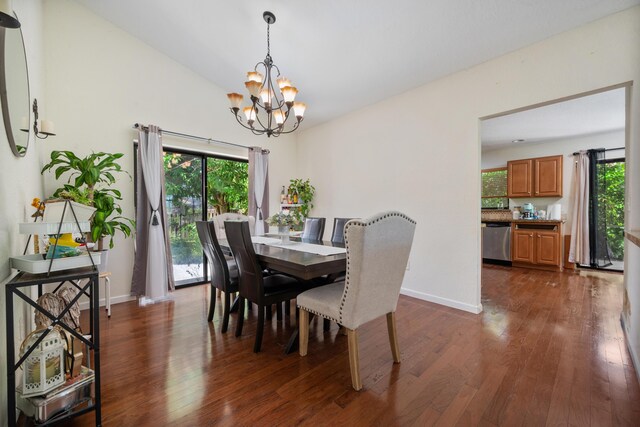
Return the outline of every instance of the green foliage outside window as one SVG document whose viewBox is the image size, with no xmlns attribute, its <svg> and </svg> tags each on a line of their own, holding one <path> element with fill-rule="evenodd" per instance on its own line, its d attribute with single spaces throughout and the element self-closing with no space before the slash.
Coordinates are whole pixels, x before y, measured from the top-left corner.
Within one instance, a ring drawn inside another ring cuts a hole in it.
<svg viewBox="0 0 640 427">
<path fill-rule="evenodd" d="M 484 171 L 481 173 L 482 185 L 482 191 L 481 208 L 497 208 L 504 209 L 508 208 L 507 187 L 507 171 L 506 168 L 503 169 Z"/>
<path fill-rule="evenodd" d="M 202 157 L 195 155 L 170 152 L 165 152 L 163 157 L 165 172 L 166 204 L 169 223 L 170 239 L 174 264 L 200 264 L 202 260 L 202 251 L 194 221 L 202 220 L 202 209 L 215 209 L 216 214 L 235 212 L 246 214 L 248 210 L 248 163 L 215 158 L 205 158 L 207 175 L 207 204 L 203 207 L 202 180 Z"/>
<path fill-rule="evenodd" d="M 625 164 L 623 160 L 619 162 L 603 163 L 597 166 L 605 168 L 605 178 L 606 186 L 605 191 L 599 192 L 599 205 L 604 207 L 607 228 L 606 228 L 607 238 L 612 259 L 615 260 L 622 260 L 624 252 L 624 200 L 625 187 L 624 183 L 625 169 Z"/>
<path fill-rule="evenodd" d="M 209 207 L 215 207 L 218 214 L 229 212 L 247 214 L 248 210 L 248 163 L 214 158 L 207 159 L 207 181 L 208 203 Z"/>
</svg>

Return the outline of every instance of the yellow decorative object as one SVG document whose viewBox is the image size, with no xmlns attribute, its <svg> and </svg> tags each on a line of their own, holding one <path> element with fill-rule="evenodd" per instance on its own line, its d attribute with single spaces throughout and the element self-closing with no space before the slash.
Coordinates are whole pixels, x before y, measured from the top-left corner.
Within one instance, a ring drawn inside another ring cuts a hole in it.
<svg viewBox="0 0 640 427">
<path fill-rule="evenodd" d="M 62 234 L 60 238 L 58 240 L 58 245 L 61 246 L 59 245 L 70 247 L 76 247 L 81 245 L 82 244 L 76 242 L 73 238 L 72 234 L 70 233 L 65 233 L 67 234 Z M 49 238 L 49 242 L 51 246 L 52 245 L 55 244 L 56 238 L 55 240 L 55 236 Z"/>
<path fill-rule="evenodd" d="M 60 258 L 78 256 L 82 254 L 80 248 L 81 244 L 75 241 L 71 233 L 64 233 L 57 240 L 57 247 L 56 244 L 56 236 L 49 237 L 49 247 L 46 258 L 48 259 L 55 258 Z"/>
</svg>

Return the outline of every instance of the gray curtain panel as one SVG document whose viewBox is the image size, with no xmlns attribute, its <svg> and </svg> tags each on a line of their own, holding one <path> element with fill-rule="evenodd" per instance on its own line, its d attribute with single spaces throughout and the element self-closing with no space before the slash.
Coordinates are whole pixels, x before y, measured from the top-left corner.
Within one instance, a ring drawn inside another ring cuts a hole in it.
<svg viewBox="0 0 640 427">
<path fill-rule="evenodd" d="M 248 191 L 248 215 L 256 218 L 256 222 L 255 235 L 261 235 L 269 228 L 265 221 L 269 216 L 269 189 L 268 166 L 268 160 L 269 150 L 264 150 L 260 147 L 249 147 L 248 152 L 249 165 L 248 166 L 248 176 L 249 180 Z M 260 194 L 262 191 L 262 197 L 259 203 L 256 195 Z M 264 182 L 261 178 L 264 177 Z"/>
<path fill-rule="evenodd" d="M 572 197 L 573 201 L 572 226 L 569 256 L 569 261 L 577 264 L 586 265 L 590 264 L 589 210 L 589 157 L 587 151 L 581 151 L 575 157 L 573 175 L 573 192 Z"/>
<path fill-rule="evenodd" d="M 147 295 L 147 262 L 149 254 L 149 228 L 153 221 L 153 213 L 147 193 L 142 164 L 141 143 L 147 140 L 149 131 L 157 132 L 160 139 L 159 149 L 162 150 L 160 130 L 155 126 L 150 125 L 148 131 L 140 129 L 136 163 L 136 230 L 134 264 L 131 287 L 131 294 L 135 296 L 142 296 Z M 156 217 L 164 230 L 167 286 L 169 290 L 175 290 L 175 282 L 173 274 L 172 258 L 169 237 L 167 216 L 164 201 L 166 199 L 165 188 L 164 166 L 161 166 L 161 202 Z M 159 156 L 162 160 L 162 152 Z"/>
</svg>

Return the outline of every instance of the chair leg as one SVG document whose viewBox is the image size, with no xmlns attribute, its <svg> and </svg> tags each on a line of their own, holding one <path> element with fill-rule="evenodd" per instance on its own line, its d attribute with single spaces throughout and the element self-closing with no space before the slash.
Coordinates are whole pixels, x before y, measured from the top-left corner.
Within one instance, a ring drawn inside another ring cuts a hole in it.
<svg viewBox="0 0 640 427">
<path fill-rule="evenodd" d="M 243 327 L 244 316 L 245 308 L 245 302 L 244 298 L 240 296 L 239 298 L 238 296 L 238 318 L 236 326 L 236 331 L 235 336 L 237 337 L 241 336 Z"/>
<path fill-rule="evenodd" d="M 331 324 L 329 319 L 323 319 L 323 331 L 329 331 L 330 329 Z"/>
<path fill-rule="evenodd" d="M 388 332 L 392 355 L 393 355 L 394 363 L 400 363 L 400 352 L 398 343 L 397 338 L 395 316 L 395 312 L 391 312 L 386 314 L 387 320 Z"/>
<path fill-rule="evenodd" d="M 309 312 L 303 309 L 300 309 L 299 335 L 299 352 L 300 356 L 306 356 L 308 349 L 309 325 Z"/>
<path fill-rule="evenodd" d="M 254 346 L 254 353 L 260 352 L 261 348 L 262 339 L 263 335 L 265 315 L 265 307 L 261 305 L 258 305 L 258 319 L 256 335 Z"/>
<path fill-rule="evenodd" d="M 266 308 L 266 319 L 268 320 L 272 320 L 272 305 L 267 305 Z"/>
<path fill-rule="evenodd" d="M 238 305 L 236 302 L 238 297 L 238 293 L 236 292 L 234 292 L 230 294 L 233 298 L 234 302 L 231 306 L 230 312 L 233 313 L 237 312 L 238 310 Z"/>
<path fill-rule="evenodd" d="M 276 316 L 278 321 L 281 321 L 283 317 L 282 302 L 276 304 Z"/>
<path fill-rule="evenodd" d="M 348 340 L 349 358 L 351 375 L 353 388 L 357 391 L 362 390 L 362 382 L 360 377 L 359 366 L 358 339 L 357 341 L 357 330 L 347 329 Z"/>
<path fill-rule="evenodd" d="M 290 316 L 291 308 L 291 301 L 289 300 L 287 301 L 285 301 L 285 314 L 286 316 Z"/>
<path fill-rule="evenodd" d="M 208 317 L 208 322 L 211 322 L 213 319 L 215 310 L 216 298 L 216 288 L 212 285 L 211 284 L 210 299 L 210 303 Z"/>
<path fill-rule="evenodd" d="M 223 314 L 222 333 L 226 333 L 228 328 L 230 309 L 230 293 L 228 292 L 224 292 L 224 301 Z"/>
</svg>

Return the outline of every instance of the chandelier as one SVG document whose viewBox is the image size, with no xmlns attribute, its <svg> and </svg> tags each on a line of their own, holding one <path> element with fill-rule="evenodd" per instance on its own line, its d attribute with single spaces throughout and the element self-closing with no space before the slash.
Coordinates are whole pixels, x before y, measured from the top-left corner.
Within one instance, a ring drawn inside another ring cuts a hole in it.
<svg viewBox="0 0 640 427">
<path fill-rule="evenodd" d="M 231 107 L 231 111 L 240 125 L 250 130 L 257 135 L 277 136 L 295 131 L 303 120 L 306 104 L 294 101 L 298 91 L 286 77 L 280 77 L 280 69 L 274 64 L 270 54 L 270 25 L 276 21 L 275 15 L 268 11 L 263 12 L 263 18 L 267 24 L 267 54 L 264 61 L 257 63 L 253 71 L 248 72 L 245 85 L 250 95 L 251 106 L 242 107 L 243 95 L 236 93 L 227 94 Z M 296 119 L 295 123 L 285 130 L 285 126 L 292 112 Z M 239 114 L 241 108 L 244 115 L 245 123 L 241 114 Z M 275 71 L 276 86 L 273 81 Z"/>
</svg>

